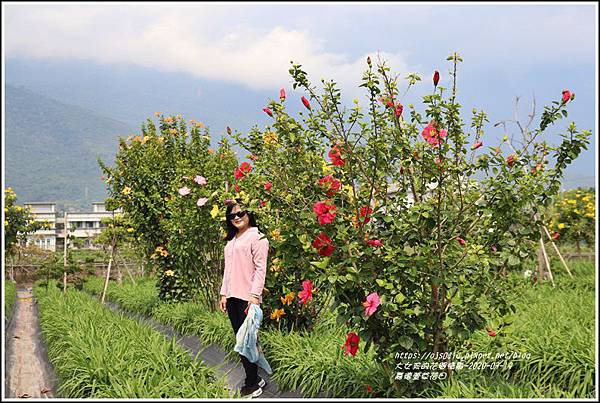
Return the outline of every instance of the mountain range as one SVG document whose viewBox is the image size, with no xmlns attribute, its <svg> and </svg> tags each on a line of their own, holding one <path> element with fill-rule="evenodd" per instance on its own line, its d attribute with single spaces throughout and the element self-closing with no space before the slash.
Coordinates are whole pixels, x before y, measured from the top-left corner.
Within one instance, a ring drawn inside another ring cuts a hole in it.
<svg viewBox="0 0 600 403">
<path fill-rule="evenodd" d="M 12 186 L 18 197 L 18 203 L 41 201 L 56 202 L 59 209 L 86 211 L 91 209 L 90 202 L 103 200 L 107 196 L 96 157 L 112 165 L 118 146 L 118 136 L 126 137 L 139 131 L 140 124 L 157 112 L 167 115 L 181 114 L 184 118 L 202 122 L 209 128 L 214 147 L 228 126 L 245 134 L 254 125 L 264 126 L 272 120 L 261 111 L 268 101 L 278 96 L 280 87 L 285 87 L 289 96 L 285 105 L 294 114 L 303 107 L 300 101 L 301 90 L 291 90 L 291 83 L 274 83 L 271 90 L 252 89 L 235 83 L 202 79 L 187 73 L 157 70 L 131 65 L 100 64 L 88 61 L 34 60 L 8 58 L 5 62 L 5 186 Z M 465 118 L 472 107 L 482 108 L 490 113 L 490 121 L 486 133 L 486 145 L 497 144 L 503 135 L 501 128 L 491 127 L 494 123 L 513 115 L 514 97 L 522 89 L 509 87 L 510 81 L 498 83 L 476 72 L 469 72 L 469 80 L 465 80 L 462 90 Z M 567 169 L 564 184 L 566 188 L 595 185 L 595 132 L 590 147 Z M 567 121 L 575 120 L 581 129 L 593 127 L 593 117 L 586 112 L 595 101 L 581 89 Z M 540 78 L 530 86 L 545 92 L 536 96 L 545 103 L 560 93 L 560 88 L 546 88 Z M 568 122 L 563 120 L 548 138 L 554 144 L 558 138 L 557 133 L 564 130 Z M 420 93 L 405 102 L 419 102 Z M 246 154 L 240 151 L 240 158 Z"/>
</svg>

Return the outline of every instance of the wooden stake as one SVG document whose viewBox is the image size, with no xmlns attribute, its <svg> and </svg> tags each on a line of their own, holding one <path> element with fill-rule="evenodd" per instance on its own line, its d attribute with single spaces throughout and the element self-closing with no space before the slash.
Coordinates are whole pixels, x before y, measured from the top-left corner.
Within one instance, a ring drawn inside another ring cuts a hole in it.
<svg viewBox="0 0 600 403">
<path fill-rule="evenodd" d="M 548 271 L 551 282 L 553 287 L 555 286 L 553 279 L 553 276 L 551 270 L 550 265 L 542 237 L 541 236 L 539 241 L 540 243 L 540 247 L 545 261 L 546 267 Z"/>
<path fill-rule="evenodd" d="M 63 264 L 65 269 L 63 272 L 63 293 L 66 293 L 67 285 L 67 276 L 66 271 L 67 263 L 68 233 L 68 227 L 67 229 L 68 221 L 68 214 L 69 213 L 65 212 L 64 217 L 64 243 Z"/>
<path fill-rule="evenodd" d="M 541 286 L 543 276 L 544 272 L 543 267 L 544 262 L 543 261 L 543 256 L 541 248 L 538 248 L 538 255 L 537 257 L 538 263 L 537 286 Z"/>
<path fill-rule="evenodd" d="M 546 226 L 542 225 L 543 229 L 559 257 L 560 260 L 570 276 L 573 277 L 573 276 L 567 264 L 550 234 Z"/>
<path fill-rule="evenodd" d="M 101 303 L 104 303 L 107 289 L 109 281 L 111 268 L 113 259 L 113 255 L 114 245 L 111 245 L 111 252 L 108 265 L 102 294 L 101 299 Z"/>
<path fill-rule="evenodd" d="M 124 266 L 126 271 L 129 276 L 129 277 L 134 285 L 136 285 L 136 283 L 134 278 L 131 273 L 131 272 L 128 267 L 124 260 L 121 260 L 121 264 Z"/>
</svg>

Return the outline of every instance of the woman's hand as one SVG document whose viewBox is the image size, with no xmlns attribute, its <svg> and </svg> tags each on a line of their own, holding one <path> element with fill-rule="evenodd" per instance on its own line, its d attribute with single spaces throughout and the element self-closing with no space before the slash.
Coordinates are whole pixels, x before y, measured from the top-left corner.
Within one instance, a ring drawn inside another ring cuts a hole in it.
<svg viewBox="0 0 600 403">
<path fill-rule="evenodd" d="M 253 296 L 250 296 L 249 301 L 249 303 L 257 305 L 260 305 L 260 302 L 258 298 Z"/>
<path fill-rule="evenodd" d="M 226 305 L 227 301 L 226 296 L 221 296 L 220 303 L 220 310 L 224 313 L 228 312 L 227 311 Z"/>
</svg>

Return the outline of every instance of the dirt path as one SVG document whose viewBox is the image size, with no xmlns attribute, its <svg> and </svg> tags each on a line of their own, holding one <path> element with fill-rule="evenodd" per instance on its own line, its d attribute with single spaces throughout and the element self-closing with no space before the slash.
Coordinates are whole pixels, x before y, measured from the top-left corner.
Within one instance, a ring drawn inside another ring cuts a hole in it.
<svg viewBox="0 0 600 403">
<path fill-rule="evenodd" d="M 42 343 L 36 305 L 31 290 L 31 285 L 22 285 L 17 291 L 17 299 L 14 314 L 6 331 L 6 385 L 7 397 L 30 398 L 47 398 L 54 397 L 55 376 L 47 359 L 45 347 Z"/>
</svg>

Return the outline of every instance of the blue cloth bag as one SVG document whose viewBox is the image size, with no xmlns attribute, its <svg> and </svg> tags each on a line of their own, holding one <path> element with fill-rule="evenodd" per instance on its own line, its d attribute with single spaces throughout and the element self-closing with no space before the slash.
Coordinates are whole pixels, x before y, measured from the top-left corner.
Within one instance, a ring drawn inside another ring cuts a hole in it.
<svg viewBox="0 0 600 403">
<path fill-rule="evenodd" d="M 258 344 L 258 333 L 263 316 L 261 308 L 255 304 L 250 304 L 246 318 L 236 334 L 236 343 L 234 350 L 247 358 L 250 362 L 255 363 L 264 369 L 268 374 L 272 373 L 271 367 L 264 356 L 262 350 Z"/>
</svg>

